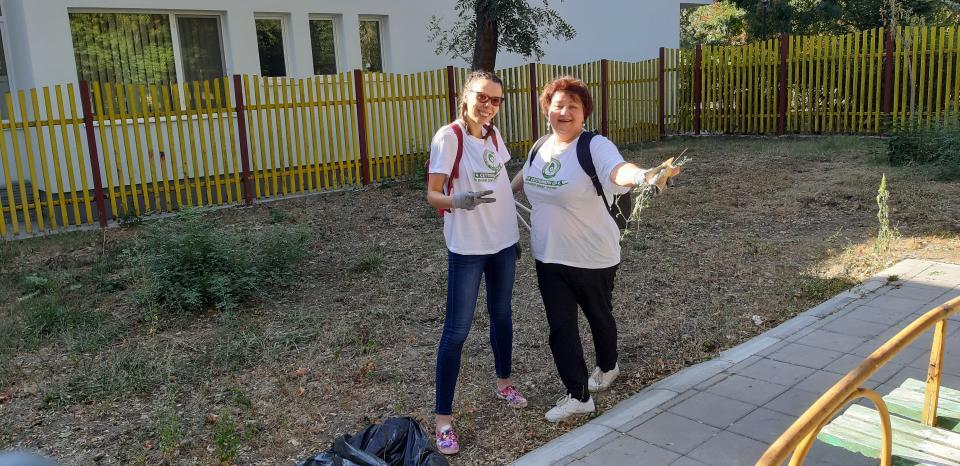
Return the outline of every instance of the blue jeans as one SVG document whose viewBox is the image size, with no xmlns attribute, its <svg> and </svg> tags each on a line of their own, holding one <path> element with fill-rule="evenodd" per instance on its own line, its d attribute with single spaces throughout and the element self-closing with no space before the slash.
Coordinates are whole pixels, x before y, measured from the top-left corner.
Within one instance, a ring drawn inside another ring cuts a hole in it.
<svg viewBox="0 0 960 466">
<path fill-rule="evenodd" d="M 453 397 L 460 368 L 462 347 L 469 333 L 476 306 L 481 277 L 485 276 L 487 295 L 487 308 L 490 320 L 489 337 L 494 356 L 495 371 L 498 378 L 508 378 L 511 374 L 512 342 L 513 335 L 511 298 L 516 266 L 516 248 L 512 245 L 494 254 L 484 255 L 461 255 L 448 251 L 448 280 L 446 313 L 443 332 L 438 349 L 436 368 L 436 414 L 451 415 Z"/>
</svg>

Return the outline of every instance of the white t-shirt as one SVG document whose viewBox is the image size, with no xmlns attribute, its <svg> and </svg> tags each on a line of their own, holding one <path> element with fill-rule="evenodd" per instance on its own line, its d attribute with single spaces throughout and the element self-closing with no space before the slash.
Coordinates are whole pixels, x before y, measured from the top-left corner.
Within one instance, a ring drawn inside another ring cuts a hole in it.
<svg viewBox="0 0 960 466">
<path fill-rule="evenodd" d="M 452 252 L 465 255 L 494 254 L 519 241 L 519 231 L 513 194 L 505 164 L 511 157 L 498 130 L 494 129 L 499 148 L 494 145 L 491 137 L 480 139 L 470 135 L 462 122 L 458 122 L 463 130 L 463 152 L 459 167 L 459 177 L 453 180 L 452 193 L 493 190 L 493 194 L 487 196 L 497 200 L 492 203 L 481 204 L 473 210 L 454 209 L 444 215 L 444 235 L 447 247 Z M 458 145 L 457 137 L 452 128 L 448 125 L 440 129 L 432 139 L 428 173 L 450 175 L 454 164 Z"/>
<path fill-rule="evenodd" d="M 582 268 L 595 269 L 611 267 L 620 263 L 619 229 L 607 210 L 591 181 L 578 162 L 576 150 L 579 137 L 564 148 L 558 149 L 555 137 L 551 137 L 541 146 L 531 165 L 524 163 L 524 191 L 532 206 L 531 225 L 531 252 L 536 260 Z M 625 161 L 616 146 L 607 138 L 596 134 L 589 144 L 592 158 L 608 202 L 613 202 L 613 195 L 626 193 L 630 189 L 615 184 L 609 179 L 613 169 Z"/>
</svg>

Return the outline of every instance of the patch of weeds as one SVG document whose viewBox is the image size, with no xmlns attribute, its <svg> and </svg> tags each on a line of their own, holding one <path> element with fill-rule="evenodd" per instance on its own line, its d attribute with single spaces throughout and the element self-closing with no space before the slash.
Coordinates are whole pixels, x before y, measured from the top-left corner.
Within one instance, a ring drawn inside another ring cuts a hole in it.
<svg viewBox="0 0 960 466">
<path fill-rule="evenodd" d="M 252 401 L 245 393 L 240 387 L 234 386 L 227 389 L 227 390 L 232 402 L 237 406 L 241 407 L 248 410 L 252 409 L 253 405 Z"/>
<path fill-rule="evenodd" d="M 40 294 L 46 294 L 51 292 L 55 289 L 55 285 L 49 276 L 32 274 L 23 277 L 23 287 L 29 295 L 27 296 L 34 296 Z"/>
<path fill-rule="evenodd" d="M 22 346 L 33 347 L 57 339 L 61 340 L 70 351 L 77 352 L 93 350 L 114 337 L 116 332 L 114 327 L 106 325 L 104 315 L 99 312 L 76 308 L 63 303 L 57 295 L 41 295 L 24 300 L 17 306 L 16 310 L 20 317 L 19 322 L 12 322 L 0 329 L 0 347 Z"/>
<path fill-rule="evenodd" d="M 802 281 L 801 290 L 798 297 L 816 301 L 824 301 L 854 286 L 856 283 L 846 278 L 834 277 L 829 278 L 811 277 L 807 277 Z"/>
<path fill-rule="evenodd" d="M 76 375 L 62 383 L 52 385 L 48 391 L 44 393 L 44 402 L 49 406 L 64 406 L 88 400 L 118 397 L 128 397 L 152 392 L 157 387 L 163 386 L 171 377 L 173 364 L 171 355 L 159 352 L 157 348 L 151 348 L 143 346 L 121 348 L 104 354 L 98 359 L 88 362 L 82 367 L 75 371 Z"/>
<path fill-rule="evenodd" d="M 354 273 L 372 273 L 378 271 L 383 264 L 385 259 L 383 248 L 376 246 L 371 250 L 360 255 L 359 257 L 351 268 Z"/>
<path fill-rule="evenodd" d="M 182 421 L 176 409 L 175 391 L 167 387 L 160 402 L 156 420 L 155 430 L 157 438 L 157 446 L 165 460 L 169 460 L 178 454 L 180 446 L 185 436 Z"/>
<path fill-rule="evenodd" d="M 290 218 L 284 210 L 279 207 L 274 206 L 269 208 L 269 223 L 274 224 L 280 224 L 288 222 Z"/>
<path fill-rule="evenodd" d="M 14 255 L 13 248 L 7 241 L 0 239 L 0 267 L 6 266 L 11 260 Z"/>
<path fill-rule="evenodd" d="M 891 129 L 890 136 L 887 142 L 887 153 L 890 163 L 895 166 L 911 164 L 927 164 L 937 168 L 936 178 L 945 181 L 960 179 L 960 123 L 956 115 L 947 115 L 942 120 L 929 123 L 918 118 L 911 119 L 903 123 L 898 123 Z"/>
<path fill-rule="evenodd" d="M 899 237 L 899 233 L 890 225 L 889 212 L 889 194 L 887 187 L 885 175 L 883 175 L 878 191 L 876 200 L 878 207 L 877 217 L 879 226 L 876 240 L 874 244 L 874 252 L 878 254 L 883 254 L 889 252 L 894 241 Z"/>
<path fill-rule="evenodd" d="M 242 429 L 234 418 L 229 409 L 223 408 L 214 425 L 214 454 L 217 460 L 222 464 L 230 464 L 234 462 L 243 443 L 251 438 L 251 433 Z"/>
<path fill-rule="evenodd" d="M 141 225 L 143 222 L 143 217 L 139 214 L 133 206 L 127 206 L 119 211 L 115 217 L 118 223 L 123 226 L 134 227 Z"/>
<path fill-rule="evenodd" d="M 197 209 L 184 209 L 175 218 L 161 220 L 149 226 L 137 244 L 127 255 L 141 304 L 169 312 L 197 311 L 213 307 L 225 310 L 235 309 L 245 300 L 266 295 L 273 289 L 292 283 L 297 275 L 296 265 L 305 257 L 311 236 L 308 230 L 298 227 L 275 226 L 265 231 L 228 232 L 212 226 Z"/>
<path fill-rule="evenodd" d="M 117 272 L 122 269 L 122 260 L 118 257 L 105 257 L 101 256 L 91 268 L 91 275 L 97 292 L 102 293 L 111 293 L 123 290 L 127 287 L 123 279 Z"/>
<path fill-rule="evenodd" d="M 900 277 L 896 274 L 892 274 L 887 277 L 887 282 L 895 282 L 900 280 Z"/>
<path fill-rule="evenodd" d="M 261 330 L 257 328 L 252 328 L 244 323 L 241 317 L 234 313 L 225 313 L 224 318 L 224 323 L 217 331 L 218 338 L 211 348 L 204 352 L 204 356 L 194 366 L 208 370 L 212 373 L 226 373 L 238 371 L 256 364 L 269 355 L 269 348 Z"/>
</svg>

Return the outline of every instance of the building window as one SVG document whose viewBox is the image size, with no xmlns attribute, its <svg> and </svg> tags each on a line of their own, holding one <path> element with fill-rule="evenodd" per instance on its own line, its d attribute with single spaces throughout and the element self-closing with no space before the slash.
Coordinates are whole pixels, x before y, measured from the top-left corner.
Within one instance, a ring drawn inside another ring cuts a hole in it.
<svg viewBox="0 0 960 466">
<path fill-rule="evenodd" d="M 256 18 L 255 23 L 257 36 L 261 75 L 271 77 L 286 76 L 285 51 L 283 37 L 283 23 L 281 18 Z"/>
<path fill-rule="evenodd" d="M 312 48 L 314 74 L 318 75 L 329 74 L 335 74 L 337 70 L 334 21 L 333 19 L 310 19 L 311 44 Z"/>
<path fill-rule="evenodd" d="M 360 26 L 361 61 L 364 71 L 383 72 L 381 37 L 381 22 L 376 19 L 360 19 Z"/>
<path fill-rule="evenodd" d="M 215 17 L 181 17 L 177 16 L 177 24 L 183 74 L 183 81 L 205 80 L 222 77 L 226 75 L 223 59 L 219 18 Z"/>
<path fill-rule="evenodd" d="M 79 80 L 143 84 L 166 84 L 221 77 L 225 75 L 219 18 L 215 16 L 185 16 L 170 14 L 129 13 L 70 13 L 70 22 Z"/>
</svg>

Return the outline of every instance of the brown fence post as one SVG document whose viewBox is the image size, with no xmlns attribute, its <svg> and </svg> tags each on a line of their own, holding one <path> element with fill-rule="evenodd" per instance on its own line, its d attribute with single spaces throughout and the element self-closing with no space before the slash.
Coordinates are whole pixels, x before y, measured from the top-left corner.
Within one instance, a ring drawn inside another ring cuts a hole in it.
<svg viewBox="0 0 960 466">
<path fill-rule="evenodd" d="M 536 63 L 528 63 L 529 76 L 531 128 L 531 144 L 534 144 L 540 138 L 539 129 L 539 117 L 540 113 L 538 100 L 538 85 L 536 69 Z"/>
<path fill-rule="evenodd" d="M 787 60 L 789 52 L 789 47 L 788 34 L 782 33 L 779 36 L 779 60 L 777 113 L 777 135 L 784 135 L 786 132 L 786 121 L 788 100 L 787 97 Z"/>
<path fill-rule="evenodd" d="M 99 159 L 98 149 L 93 122 L 93 115 L 91 107 L 91 98 L 88 80 L 81 80 L 80 85 L 81 103 L 86 134 L 90 163 L 94 186 L 94 196 L 97 207 L 100 227 L 106 227 L 108 223 L 108 212 L 106 208 L 104 196 L 102 176 Z"/>
<path fill-rule="evenodd" d="M 665 135 L 665 47 L 659 47 L 658 68 L 658 124 L 659 134 L 661 137 Z"/>
<path fill-rule="evenodd" d="M 884 114 L 884 127 L 881 131 L 885 132 L 888 128 L 891 117 L 893 101 L 892 93 L 894 58 L 894 30 L 889 26 L 886 27 L 886 38 L 883 50 L 884 54 L 883 71 L 883 93 L 882 110 Z"/>
<path fill-rule="evenodd" d="M 252 184 L 253 182 L 250 166 L 250 160 L 247 133 L 247 124 L 245 118 L 245 105 L 241 77 L 240 75 L 234 75 L 233 80 L 236 105 L 238 134 L 240 150 L 240 155 L 242 171 L 241 176 L 241 187 L 245 204 L 249 206 L 253 204 L 254 189 Z"/>
<path fill-rule="evenodd" d="M 450 117 L 450 121 L 454 121 L 458 118 L 457 109 L 457 92 L 455 84 L 454 68 L 451 64 L 446 67 L 448 103 L 448 109 Z"/>
<path fill-rule="evenodd" d="M 608 84 L 609 80 L 609 76 L 608 71 L 609 63 L 607 59 L 601 59 L 601 71 L 600 75 L 601 83 L 601 134 L 608 137 L 609 103 L 609 88 Z"/>
<path fill-rule="evenodd" d="M 702 118 L 702 109 L 703 105 L 702 98 L 702 49 L 700 44 L 697 44 L 695 51 L 694 74 L 693 80 L 694 106 L 694 118 L 693 123 L 695 136 L 701 134 Z"/>
<path fill-rule="evenodd" d="M 361 168 L 361 176 L 362 184 L 366 185 L 370 184 L 370 167 L 367 143 L 366 121 L 365 112 L 365 102 L 363 86 L 363 72 L 358 69 L 354 69 L 354 78 L 356 101 L 358 128 L 359 147 Z"/>
</svg>

